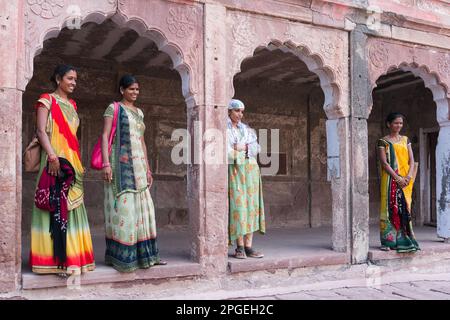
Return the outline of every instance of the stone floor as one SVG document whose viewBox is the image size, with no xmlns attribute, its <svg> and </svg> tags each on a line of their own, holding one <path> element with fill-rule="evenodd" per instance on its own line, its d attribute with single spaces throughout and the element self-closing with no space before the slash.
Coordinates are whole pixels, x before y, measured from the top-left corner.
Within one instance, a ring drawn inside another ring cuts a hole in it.
<svg viewBox="0 0 450 320">
<path fill-rule="evenodd" d="M 331 251 L 331 228 L 325 227 L 310 229 L 288 228 L 270 228 L 265 235 L 255 234 L 254 247 L 266 254 L 263 259 L 248 258 L 244 260 L 236 259 L 231 256 L 234 251 L 233 247 L 229 247 L 229 269 L 231 273 L 262 270 L 295 268 L 311 266 L 338 265 L 348 264 L 350 258 L 348 254 Z M 110 281 L 128 281 L 134 279 L 151 279 L 169 277 L 198 275 L 201 271 L 199 264 L 190 261 L 189 234 L 185 230 L 160 230 L 158 243 L 162 259 L 167 260 L 169 265 L 154 267 L 147 270 L 143 270 L 131 275 L 121 274 L 103 264 L 105 245 L 103 232 L 92 232 L 97 267 L 96 271 L 91 273 L 85 278 L 86 283 L 102 283 Z M 57 277 L 36 275 L 32 274 L 28 265 L 29 239 L 25 238 L 23 250 L 23 288 L 40 288 L 57 286 L 66 284 L 62 281 L 58 281 Z M 450 244 L 444 242 L 436 237 L 436 229 L 432 227 L 416 227 L 415 233 L 422 250 L 419 254 L 424 255 L 431 252 L 450 252 Z M 370 229 L 370 249 L 369 258 L 376 259 L 399 259 L 405 255 L 394 252 L 383 252 L 378 249 L 378 231 L 376 225 Z M 42 281 L 45 276 L 48 281 Z"/>
<path fill-rule="evenodd" d="M 364 287 L 338 288 L 330 290 L 312 290 L 296 292 L 285 294 L 263 296 L 254 298 L 260 300 L 450 300 L 450 281 L 412 281 L 406 282 L 393 283 L 376 287 Z M 253 298 L 249 297 L 244 300 L 253 300 Z"/>
</svg>

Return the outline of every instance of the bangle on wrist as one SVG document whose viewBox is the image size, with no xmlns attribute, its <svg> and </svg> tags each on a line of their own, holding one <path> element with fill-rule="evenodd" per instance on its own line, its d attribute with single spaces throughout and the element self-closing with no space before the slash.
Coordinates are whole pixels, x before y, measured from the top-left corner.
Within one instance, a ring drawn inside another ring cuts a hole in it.
<svg viewBox="0 0 450 320">
<path fill-rule="evenodd" d="M 102 168 L 110 167 L 110 163 L 108 162 L 109 163 L 104 163 L 102 164 Z"/>
</svg>

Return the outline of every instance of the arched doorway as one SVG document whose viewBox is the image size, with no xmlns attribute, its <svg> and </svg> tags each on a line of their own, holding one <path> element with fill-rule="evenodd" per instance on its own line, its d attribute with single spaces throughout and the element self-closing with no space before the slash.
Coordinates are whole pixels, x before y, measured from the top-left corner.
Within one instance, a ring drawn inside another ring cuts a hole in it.
<svg viewBox="0 0 450 320">
<path fill-rule="evenodd" d="M 339 143 L 342 139 L 337 134 L 337 124 L 329 120 L 323 107 L 332 105 L 336 92 L 329 76 L 332 72 L 321 67 L 319 62 L 309 55 L 305 48 L 297 47 L 291 43 L 282 43 L 273 41 L 266 46 L 258 47 L 251 56 L 242 61 L 239 72 L 233 78 L 234 97 L 243 101 L 246 106 L 244 120 L 259 133 L 259 142 L 263 150 L 258 159 L 261 168 L 267 228 L 267 235 L 261 236 L 255 233 L 254 246 L 265 253 L 265 258 L 279 267 L 285 262 L 298 267 L 304 266 L 306 261 L 312 265 L 333 264 L 338 260 L 342 263 L 348 262 L 348 255 L 338 253 L 346 250 L 345 224 L 340 224 L 340 213 L 344 213 L 344 208 L 334 206 L 335 196 L 331 180 L 339 176 Z M 250 263 L 231 258 L 229 260 L 232 272 L 247 270 L 244 265 Z M 229 256 L 233 255 L 234 248 L 230 248 Z M 303 261 L 295 259 L 302 256 Z M 271 265 L 265 261 L 265 266 Z"/>
<path fill-rule="evenodd" d="M 191 239 L 196 239 L 191 235 L 188 196 L 188 172 L 186 164 L 176 165 L 171 161 L 171 151 L 176 142 L 171 140 L 172 130 L 188 127 L 188 118 L 187 105 L 196 105 L 189 88 L 188 67 L 180 61 L 182 56 L 174 47 L 168 46 L 162 35 L 154 32 L 142 36 L 135 30 L 142 31 L 138 24 L 117 26 L 120 18 L 115 16 L 100 23 L 86 22 L 78 29 L 72 30 L 65 28 L 55 37 L 45 41 L 43 49 L 34 61 L 34 73 L 23 96 L 23 142 L 27 143 L 32 134 L 33 126 L 32 106 L 40 93 L 52 91 L 48 78 L 57 63 L 70 63 L 79 69 L 78 87 L 73 98 L 77 101 L 81 123 L 78 133 L 81 145 L 82 160 L 87 170 L 84 181 L 86 205 L 93 239 L 98 272 L 106 270 L 102 265 L 104 255 L 103 188 L 100 173 L 89 169 L 90 153 L 101 131 L 103 113 L 106 106 L 113 100 L 117 99 L 117 81 L 125 73 L 133 73 L 141 83 L 141 93 L 138 104 L 143 111 L 146 125 L 146 142 L 149 154 L 149 160 L 154 176 L 154 184 L 151 191 L 155 205 L 160 251 L 162 256 L 171 262 L 172 268 L 184 269 L 188 275 L 197 274 L 199 270 L 192 261 L 198 262 L 199 258 L 191 248 Z M 22 254 L 24 287 L 33 282 L 33 278 L 28 276 L 27 260 L 29 240 L 30 215 L 35 181 L 35 175 L 23 174 L 23 241 Z M 170 266 L 166 273 L 170 276 Z M 160 51 L 161 43 L 165 50 Z"/>
<path fill-rule="evenodd" d="M 372 259 L 377 259 L 380 244 L 379 233 L 379 219 L 380 195 L 377 162 L 376 140 L 388 133 L 384 124 L 386 116 L 391 112 L 400 112 L 407 116 L 402 134 L 409 137 L 415 160 L 419 164 L 412 196 L 412 208 L 411 212 L 415 235 L 422 249 L 431 252 L 438 242 L 443 242 L 442 238 L 448 238 L 445 231 L 439 230 L 448 220 L 440 207 L 440 195 L 442 195 L 442 184 L 444 155 L 448 153 L 449 145 L 445 135 L 448 118 L 448 101 L 445 97 L 445 88 L 440 85 L 436 75 L 430 73 L 426 68 L 413 64 L 402 64 L 397 67 L 393 67 L 377 79 L 372 93 L 373 105 L 368 122 L 369 168 L 369 211 L 371 227 L 370 232 L 370 247 Z"/>
</svg>

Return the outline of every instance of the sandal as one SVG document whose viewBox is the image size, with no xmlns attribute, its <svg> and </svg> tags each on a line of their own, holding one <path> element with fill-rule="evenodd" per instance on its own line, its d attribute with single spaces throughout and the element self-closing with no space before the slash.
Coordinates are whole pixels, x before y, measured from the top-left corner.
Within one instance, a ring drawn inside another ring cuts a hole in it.
<svg viewBox="0 0 450 320">
<path fill-rule="evenodd" d="M 385 246 L 384 245 L 380 247 L 380 250 L 385 251 L 389 251 L 393 249 L 389 248 L 391 247 Z"/>
<path fill-rule="evenodd" d="M 242 247 L 239 247 L 235 249 L 235 253 L 234 257 L 238 259 L 246 259 L 247 257 L 245 252 Z"/>
<path fill-rule="evenodd" d="M 250 247 L 245 247 L 245 252 L 248 257 L 256 258 L 260 258 L 265 257 L 263 256 L 265 255 L 260 252 L 254 250 Z"/>
<path fill-rule="evenodd" d="M 155 262 L 155 265 L 167 265 L 167 261 L 163 260 L 159 260 L 156 264 Z"/>
</svg>

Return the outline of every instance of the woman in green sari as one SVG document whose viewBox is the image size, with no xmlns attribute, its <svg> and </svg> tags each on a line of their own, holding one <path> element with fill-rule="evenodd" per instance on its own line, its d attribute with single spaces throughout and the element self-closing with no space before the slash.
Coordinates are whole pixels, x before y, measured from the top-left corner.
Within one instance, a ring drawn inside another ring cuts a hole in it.
<svg viewBox="0 0 450 320">
<path fill-rule="evenodd" d="M 148 268 L 154 265 L 167 263 L 160 260 L 156 237 L 155 211 L 149 188 L 151 187 L 153 180 L 147 156 L 147 150 L 144 138 L 145 125 L 143 111 L 134 105 L 139 93 L 139 84 L 133 76 L 125 75 L 120 79 L 120 92 L 122 96 L 118 108 L 116 131 L 110 156 L 108 153 L 108 139 L 112 128 L 114 115 L 114 104 L 109 105 L 104 114 L 104 126 L 102 140 L 103 173 L 105 181 L 105 195 L 104 206 L 106 230 L 106 245 L 105 262 L 120 272 L 132 272 L 139 268 Z"/>
<path fill-rule="evenodd" d="M 399 113 L 390 113 L 386 119 L 386 125 L 390 132 L 388 135 L 378 140 L 378 147 L 380 166 L 380 188 L 381 194 L 380 217 L 380 228 L 381 250 L 395 250 L 400 253 L 403 252 L 413 252 L 420 250 L 413 231 L 411 217 L 412 192 L 414 180 L 414 157 L 408 137 L 399 134 L 403 126 L 404 116 Z"/>
<path fill-rule="evenodd" d="M 260 170 L 256 160 L 256 156 L 260 151 L 260 147 L 257 141 L 256 133 L 247 125 L 241 122 L 245 107 L 241 100 L 232 99 L 228 107 L 228 111 L 229 115 L 227 129 L 228 154 L 229 202 L 229 242 L 236 241 L 237 245 L 235 252 L 235 258 L 242 259 L 249 257 L 258 258 L 265 256 L 252 248 L 252 240 L 253 232 L 258 231 L 263 235 L 265 232 L 265 219 L 262 186 Z"/>
</svg>

